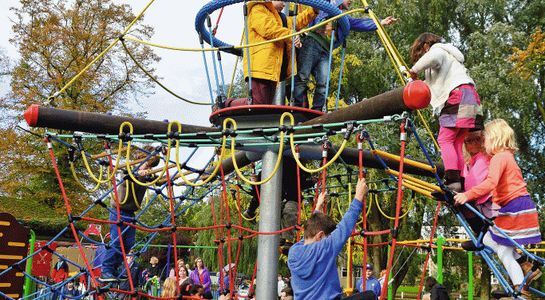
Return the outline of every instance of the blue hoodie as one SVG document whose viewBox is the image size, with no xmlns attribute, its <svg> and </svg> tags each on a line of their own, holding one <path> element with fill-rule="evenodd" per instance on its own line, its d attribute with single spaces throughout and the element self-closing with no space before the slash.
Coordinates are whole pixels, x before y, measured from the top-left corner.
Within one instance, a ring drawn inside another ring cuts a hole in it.
<svg viewBox="0 0 545 300">
<path fill-rule="evenodd" d="M 333 232 L 326 238 L 304 246 L 304 240 L 301 240 L 290 248 L 288 258 L 288 266 L 291 272 L 292 277 L 291 281 L 295 299 L 299 300 L 312 299 L 334 299 L 342 294 L 337 270 L 336 259 L 339 253 L 350 236 L 355 225 L 362 210 L 363 204 L 354 198 L 349 209 L 346 213 Z"/>
</svg>

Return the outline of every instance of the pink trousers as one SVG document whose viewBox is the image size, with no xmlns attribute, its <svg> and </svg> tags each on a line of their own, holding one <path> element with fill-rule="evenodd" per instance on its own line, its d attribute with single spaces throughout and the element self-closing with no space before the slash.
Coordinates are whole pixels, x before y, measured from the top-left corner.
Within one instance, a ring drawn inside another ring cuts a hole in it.
<svg viewBox="0 0 545 300">
<path fill-rule="evenodd" d="M 463 170 L 465 164 L 462 150 L 463 146 L 464 140 L 468 132 L 467 128 L 444 127 L 440 127 L 438 138 L 438 143 L 441 150 L 441 155 L 444 165 L 444 170 Z"/>
</svg>

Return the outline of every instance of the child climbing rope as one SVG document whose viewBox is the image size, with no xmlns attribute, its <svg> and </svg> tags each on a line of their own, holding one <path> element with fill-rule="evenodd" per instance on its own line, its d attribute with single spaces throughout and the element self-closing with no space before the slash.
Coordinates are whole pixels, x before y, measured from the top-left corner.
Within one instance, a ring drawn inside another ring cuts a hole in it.
<svg viewBox="0 0 545 300">
<path fill-rule="evenodd" d="M 102 270 L 99 281 L 103 283 L 115 282 L 119 280 L 118 276 L 125 277 L 127 273 L 119 274 L 119 268 L 123 262 L 123 257 L 121 249 L 121 240 L 127 254 L 134 244 L 136 235 L 136 230 L 133 226 L 127 229 L 127 225 L 110 224 L 111 247 L 106 250 L 102 264 Z M 126 222 L 130 222 L 134 219 L 135 213 L 138 210 L 147 190 L 146 186 L 141 186 L 127 178 L 125 182 L 121 183 L 118 187 L 118 199 L 120 206 L 120 221 Z M 137 179 L 141 181 L 148 181 L 148 177 L 146 171 L 158 165 L 159 161 L 159 156 L 153 155 L 143 162 L 137 172 Z M 109 221 L 117 222 L 116 202 L 112 199 Z M 146 152 L 153 153 L 155 151 L 153 147 L 149 146 L 144 148 L 145 152 L 138 152 L 135 159 L 145 159 L 147 156 Z M 118 226 L 122 233 L 122 240 L 118 237 Z"/>
<path fill-rule="evenodd" d="M 341 299 L 342 293 L 336 265 L 336 259 L 350 235 L 361 213 L 368 189 L 365 179 L 361 178 L 357 182 L 355 198 L 340 223 L 336 224 L 331 217 L 321 212 L 326 199 L 325 192 L 319 195 L 315 212 L 306 223 L 304 227 L 304 239 L 292 246 L 288 256 L 288 266 L 292 275 L 292 287 L 296 299 Z M 375 299 L 374 293 L 369 291 L 368 293 L 354 295 L 346 299 Z"/>
<path fill-rule="evenodd" d="M 450 44 L 441 43 L 443 37 L 430 33 L 422 33 L 414 42 L 411 48 L 411 60 L 414 64 L 410 71 L 413 79 L 417 79 L 417 73 L 425 71 L 425 81 L 429 85 L 432 96 L 431 103 L 434 114 L 438 115 L 440 128 L 438 140 L 445 169 L 445 176 L 446 184 L 451 190 L 462 192 L 461 171 L 464 167 L 464 161 L 462 149 L 464 138 L 469 130 L 481 130 L 483 117 L 480 98 L 475 89 L 475 84 L 464 66 L 464 56 L 457 48 Z"/>
<path fill-rule="evenodd" d="M 248 74 L 248 58 L 250 61 L 252 104 L 272 104 L 275 93 L 277 83 L 291 75 L 291 54 L 292 40 L 289 38 L 283 40 L 254 47 L 249 49 L 249 59 L 247 53 L 248 51 L 244 51 L 243 67 L 245 79 L 248 80 L 250 74 Z M 248 39 L 250 44 L 254 43 L 263 42 L 291 34 L 292 23 L 292 19 L 287 17 L 281 12 L 285 5 L 284 1 L 272 1 L 268 2 L 254 2 L 248 4 Z M 311 7 L 296 16 L 296 29 L 299 30 L 307 26 L 314 18 L 318 14 Z M 300 47 L 301 45 L 299 37 L 295 36 L 295 46 Z"/>
<path fill-rule="evenodd" d="M 501 207 L 495 220 L 496 226 L 501 229 L 512 239 L 521 245 L 533 244 L 541 242 L 541 236 L 536 207 L 529 195 L 520 169 L 514 157 L 514 153 L 518 150 L 513 129 L 502 119 L 496 119 L 486 123 L 484 135 L 486 152 L 491 156 L 489 171 L 485 181 L 465 192 L 455 195 L 455 204 L 462 205 L 469 201 L 473 201 L 492 192 L 492 200 Z M 515 288 L 518 289 L 523 282 L 525 273 L 531 272 L 532 264 L 527 262 L 521 265 L 516 261 L 522 256 L 517 251 L 511 240 L 506 237 L 493 227 L 485 235 L 483 243 L 494 250 L 505 267 Z M 522 293 L 524 297 L 529 296 L 528 285 L 531 281 L 541 275 L 541 271 L 537 270 L 532 274 L 523 288 Z"/>
</svg>

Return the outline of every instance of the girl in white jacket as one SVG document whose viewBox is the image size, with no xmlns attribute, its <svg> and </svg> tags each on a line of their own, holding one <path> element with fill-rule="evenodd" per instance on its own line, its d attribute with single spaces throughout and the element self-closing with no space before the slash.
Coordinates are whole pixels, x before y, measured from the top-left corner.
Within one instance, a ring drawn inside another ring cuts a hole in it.
<svg viewBox="0 0 545 300">
<path fill-rule="evenodd" d="M 450 189 L 458 192 L 462 192 L 461 171 L 464 166 L 464 161 L 462 149 L 464 139 L 469 130 L 481 130 L 483 126 L 483 116 L 480 99 L 475 89 L 475 84 L 468 74 L 467 70 L 464 66 L 464 56 L 457 48 L 450 44 L 441 43 L 442 37 L 431 33 L 422 33 L 414 42 L 411 48 L 411 60 L 414 64 L 410 71 L 412 76 L 415 80 L 419 72 L 425 72 L 425 81 L 430 88 L 432 97 L 431 102 L 434 114 L 439 116 L 439 123 L 440 127 L 438 139 L 445 170 L 445 182 Z"/>
</svg>

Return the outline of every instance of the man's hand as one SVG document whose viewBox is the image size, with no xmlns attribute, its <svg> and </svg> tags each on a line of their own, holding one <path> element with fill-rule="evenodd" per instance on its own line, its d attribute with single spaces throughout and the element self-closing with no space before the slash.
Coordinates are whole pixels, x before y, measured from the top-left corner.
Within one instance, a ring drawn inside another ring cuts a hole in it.
<svg viewBox="0 0 545 300">
<path fill-rule="evenodd" d="M 389 16 L 385 18 L 386 19 L 381 20 L 381 25 L 384 26 L 388 26 L 392 24 L 393 24 L 399 20 L 397 19 L 396 18 L 392 16 Z"/>
<path fill-rule="evenodd" d="M 300 48 L 302 47 L 302 43 L 299 35 L 298 35 L 293 38 L 294 40 L 294 44 L 296 48 Z"/>
<path fill-rule="evenodd" d="M 323 211 L 323 208 L 324 206 L 327 202 L 328 194 L 327 196 L 327 191 L 325 191 L 319 194 L 317 199 L 316 206 L 315 210 L 318 211 Z"/>
<path fill-rule="evenodd" d="M 414 71 L 411 69 L 409 71 L 410 75 L 413 80 L 418 80 L 418 74 Z"/>
<path fill-rule="evenodd" d="M 368 189 L 365 178 L 360 178 L 357 183 L 356 190 L 355 198 L 359 201 L 362 202 L 366 200 L 366 195 L 368 191 Z"/>
<path fill-rule="evenodd" d="M 455 204 L 458 205 L 462 205 L 469 201 L 468 197 L 463 193 L 456 193 L 458 194 L 454 195 Z"/>
</svg>

